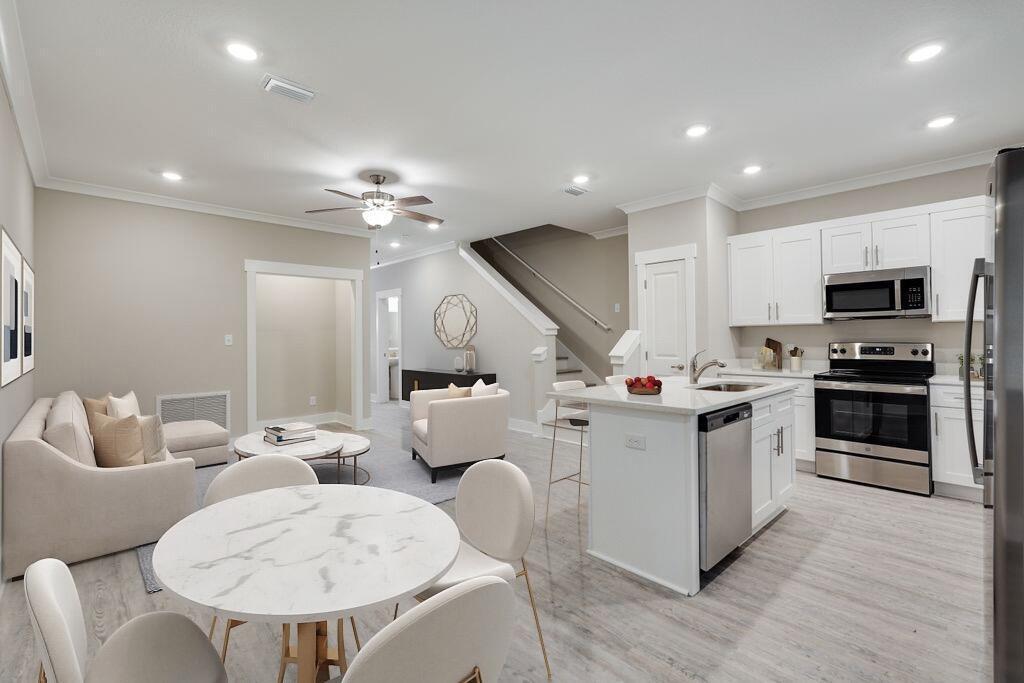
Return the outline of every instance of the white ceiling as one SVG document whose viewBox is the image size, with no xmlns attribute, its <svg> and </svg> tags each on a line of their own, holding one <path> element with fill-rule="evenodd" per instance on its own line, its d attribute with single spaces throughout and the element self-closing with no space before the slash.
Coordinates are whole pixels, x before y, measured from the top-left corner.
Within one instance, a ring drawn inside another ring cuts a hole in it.
<svg viewBox="0 0 1024 683">
<path fill-rule="evenodd" d="M 399 195 L 426 194 L 436 203 L 422 209 L 447 220 L 439 232 L 400 218 L 382 232 L 384 240 L 407 235 L 390 256 L 451 240 L 473 239 L 549 223 L 589 232 L 625 224 L 618 204 L 713 182 L 742 201 L 988 150 L 1024 140 L 1024 88 L 1019 87 L 1019 67 L 1024 64 L 1024 3 L 1012 0 L 973 3 L 924 0 L 833 2 L 814 0 L 708 2 L 592 0 L 298 1 L 16 0 L 48 176 L 301 219 L 304 209 L 342 205 L 321 189 L 333 187 L 357 194 L 369 187 L 357 174 L 371 168 L 396 172 L 402 179 L 391 191 Z M 308 106 L 262 92 L 261 80 L 267 72 L 310 86 L 318 95 Z M 938 38 L 946 51 L 933 61 L 911 66 L 902 59 L 907 49 Z M 239 63 L 223 51 L 228 40 L 243 40 L 262 52 L 256 63 Z M 590 175 L 592 193 L 575 199 L 560 190 L 578 172 Z M 945 112 L 958 115 L 955 125 L 939 131 L 924 128 L 925 121 Z M 317 221 L 363 227 L 357 213 L 316 217 Z M 704 139 L 688 139 L 682 130 L 697 120 L 712 126 Z M 174 185 L 158 175 L 170 167 L 186 178 Z M 755 178 L 739 172 L 749 162 L 765 167 Z"/>
</svg>

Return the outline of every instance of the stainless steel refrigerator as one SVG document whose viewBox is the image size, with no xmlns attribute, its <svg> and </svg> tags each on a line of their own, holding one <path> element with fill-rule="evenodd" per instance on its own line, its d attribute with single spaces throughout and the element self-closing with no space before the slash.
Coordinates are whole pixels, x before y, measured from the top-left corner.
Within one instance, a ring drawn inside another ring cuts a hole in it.
<svg viewBox="0 0 1024 683">
<path fill-rule="evenodd" d="M 984 291 L 984 350 L 985 360 L 984 401 L 984 427 L 982 454 L 978 454 L 974 439 L 969 379 L 964 380 L 966 425 L 968 432 L 968 447 L 976 482 L 984 485 L 984 505 L 993 508 L 992 537 L 992 619 L 994 654 L 994 676 L 996 681 L 1024 681 L 1024 148 L 1000 151 L 990 172 L 989 193 L 992 200 L 994 232 L 987 258 L 976 260 L 970 288 L 965 338 L 965 358 L 971 353 L 975 295 L 980 286 Z"/>
</svg>

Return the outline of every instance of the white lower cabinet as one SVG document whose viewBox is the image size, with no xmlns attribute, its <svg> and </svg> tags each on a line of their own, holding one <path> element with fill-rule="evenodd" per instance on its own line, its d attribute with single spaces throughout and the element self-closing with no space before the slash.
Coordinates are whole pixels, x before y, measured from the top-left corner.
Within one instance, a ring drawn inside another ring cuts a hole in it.
<svg viewBox="0 0 1024 683">
<path fill-rule="evenodd" d="M 815 459 L 815 412 L 813 396 L 798 396 L 794 397 L 794 414 L 793 437 L 792 441 L 794 459 L 813 463 Z"/>
<path fill-rule="evenodd" d="M 966 420 L 963 408 L 937 407 L 932 410 L 933 429 L 932 442 L 932 475 L 934 481 L 981 489 L 980 485 L 975 484 L 968 449 Z M 983 423 L 981 413 L 975 410 L 973 424 L 975 440 L 980 455 L 981 449 Z"/>
<path fill-rule="evenodd" d="M 795 482 L 794 442 L 794 398 L 792 392 L 753 403 L 755 416 L 767 408 L 771 414 L 771 418 L 752 428 L 752 456 L 751 479 L 752 503 L 752 529 L 756 530 L 779 512 L 791 495 Z"/>
</svg>

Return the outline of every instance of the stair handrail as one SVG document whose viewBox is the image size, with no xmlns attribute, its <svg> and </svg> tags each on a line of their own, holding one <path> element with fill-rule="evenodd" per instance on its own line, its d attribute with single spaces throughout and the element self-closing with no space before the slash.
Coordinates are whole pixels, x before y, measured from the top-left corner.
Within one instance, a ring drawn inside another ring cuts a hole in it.
<svg viewBox="0 0 1024 683">
<path fill-rule="evenodd" d="M 491 238 L 491 240 L 540 280 L 547 285 L 563 298 L 571 305 L 605 331 L 609 333 L 613 329 L 597 317 L 528 263 L 516 254 L 500 241 L 496 238 Z"/>
</svg>

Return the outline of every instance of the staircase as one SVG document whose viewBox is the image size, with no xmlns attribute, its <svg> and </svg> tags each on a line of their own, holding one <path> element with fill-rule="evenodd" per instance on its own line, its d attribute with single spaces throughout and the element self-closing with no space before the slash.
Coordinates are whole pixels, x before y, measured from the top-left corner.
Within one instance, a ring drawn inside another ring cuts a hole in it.
<svg viewBox="0 0 1024 683">
<path fill-rule="evenodd" d="M 603 379 L 599 377 L 582 363 L 576 355 L 560 340 L 556 338 L 556 381 L 582 380 L 588 386 L 594 386 L 599 383 L 603 383 Z"/>
</svg>

